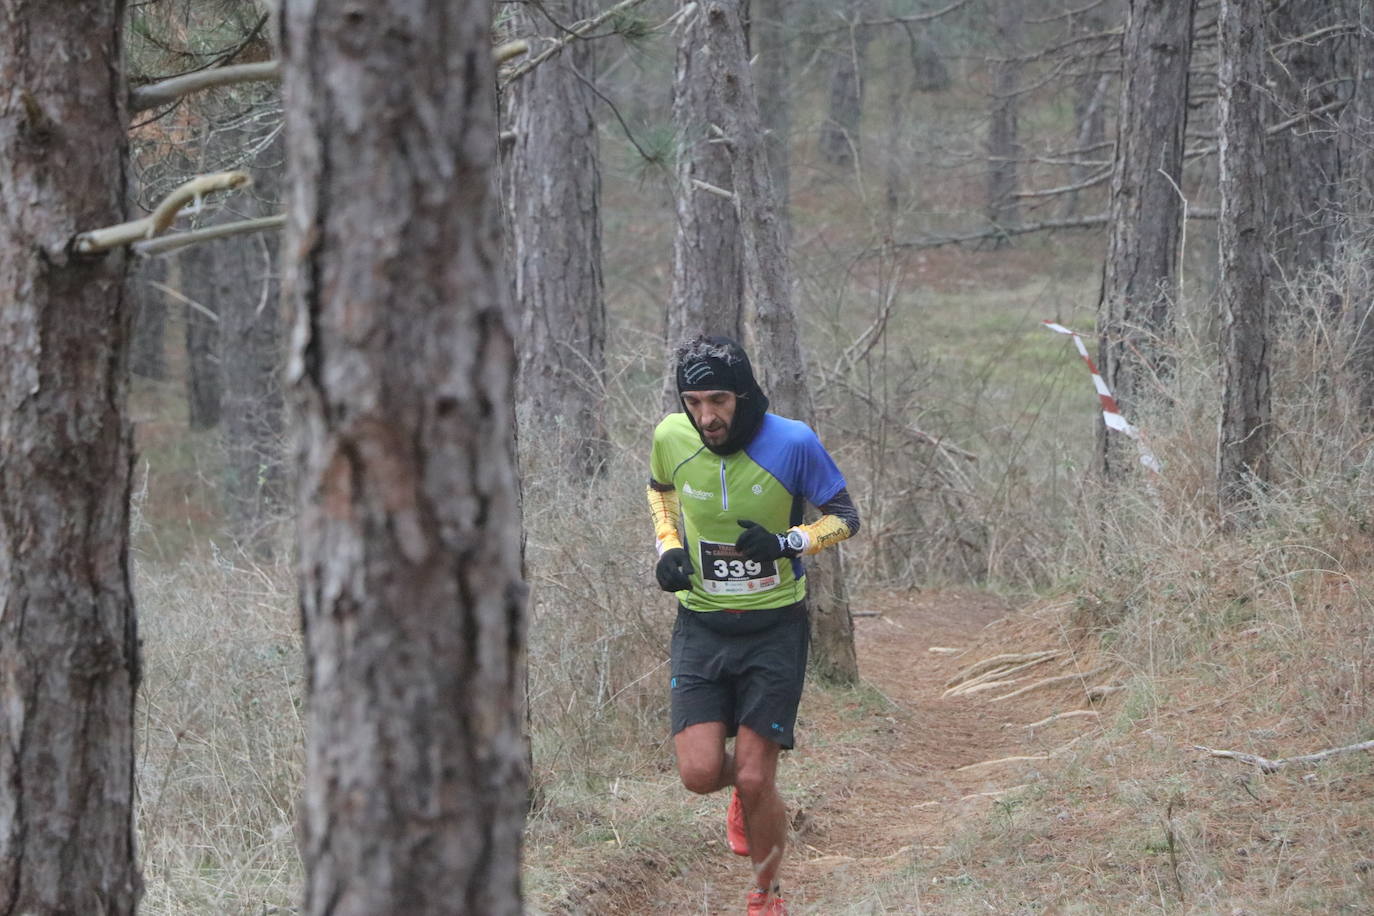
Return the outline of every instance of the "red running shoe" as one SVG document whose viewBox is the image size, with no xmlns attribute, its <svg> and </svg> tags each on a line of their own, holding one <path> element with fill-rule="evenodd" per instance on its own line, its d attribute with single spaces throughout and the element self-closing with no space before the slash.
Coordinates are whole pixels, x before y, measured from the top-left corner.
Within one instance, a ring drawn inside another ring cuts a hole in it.
<svg viewBox="0 0 1374 916">
<path fill-rule="evenodd" d="M 733 790 L 727 813 L 727 842 L 732 852 L 739 856 L 749 856 L 750 853 L 741 800 L 737 790 Z"/>
<path fill-rule="evenodd" d="M 748 916 L 788 916 L 784 900 L 775 894 L 759 890 L 751 891 L 748 897 L 748 907 L 747 912 Z"/>
</svg>

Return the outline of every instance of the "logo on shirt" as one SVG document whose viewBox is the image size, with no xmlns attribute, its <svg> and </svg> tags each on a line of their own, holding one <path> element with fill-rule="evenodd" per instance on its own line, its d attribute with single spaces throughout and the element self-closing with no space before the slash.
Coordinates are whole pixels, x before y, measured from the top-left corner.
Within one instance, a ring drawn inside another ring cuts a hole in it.
<svg viewBox="0 0 1374 916">
<path fill-rule="evenodd" d="M 684 483 L 682 491 L 683 495 L 699 500 L 710 500 L 714 498 L 714 493 L 693 488 L 689 483 Z"/>
<path fill-rule="evenodd" d="M 760 484 L 754 484 L 751 489 L 754 495 L 762 495 L 763 491 L 763 486 Z"/>
</svg>

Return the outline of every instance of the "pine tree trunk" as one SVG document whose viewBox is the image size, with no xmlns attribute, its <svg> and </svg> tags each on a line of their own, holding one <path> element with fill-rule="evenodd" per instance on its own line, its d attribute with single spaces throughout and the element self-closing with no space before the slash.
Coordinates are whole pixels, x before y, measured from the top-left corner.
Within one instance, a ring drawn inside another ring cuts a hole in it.
<svg viewBox="0 0 1374 916">
<path fill-rule="evenodd" d="M 280 377 L 282 350 L 279 239 L 275 234 L 246 234 L 208 243 L 214 262 L 215 303 L 221 319 L 222 434 L 227 458 L 225 496 L 232 531 L 237 542 L 264 559 L 273 553 L 269 525 L 279 514 L 284 501 L 285 477 L 283 465 L 283 395 Z M 280 170 L 282 143 L 272 144 L 259 155 L 264 165 L 253 169 L 253 195 L 244 195 L 235 213 L 224 212 L 224 221 L 270 215 L 281 211 Z"/>
<path fill-rule="evenodd" d="M 669 410 L 680 409 L 673 376 L 671 352 L 677 343 L 696 334 L 723 335 L 738 339 L 742 337 L 743 272 L 738 219 L 733 202 L 712 189 L 729 194 L 732 182 L 730 161 L 724 147 L 712 133 L 712 125 L 721 125 L 721 113 L 716 106 L 719 95 L 706 55 L 703 16 L 697 3 L 694 10 L 680 25 L 674 86 L 673 121 L 679 145 L 676 166 L 676 226 L 672 284 L 664 331 L 670 354 L 666 371 L 665 404 Z"/>
<path fill-rule="evenodd" d="M 1343 181 L 1338 128 L 1339 112 L 1318 110 L 1340 101 L 1356 71 L 1367 64 L 1354 55 L 1356 36 L 1344 31 L 1334 31 L 1312 40 L 1304 36 L 1348 21 L 1342 0 L 1290 0 L 1272 6 L 1267 25 L 1272 52 L 1266 58 L 1266 81 L 1274 103 L 1266 106 L 1266 124 L 1297 119 L 1294 124 L 1265 139 L 1267 195 L 1273 237 L 1270 246 L 1277 277 L 1298 281 L 1304 272 L 1327 267 L 1335 252 L 1347 190 Z"/>
<path fill-rule="evenodd" d="M 794 92 L 791 73 L 791 45 L 788 28 L 788 0 L 751 0 L 749 7 L 750 21 L 748 31 L 755 54 L 753 69 L 757 79 L 760 108 L 779 221 L 782 229 L 784 249 L 790 249 L 791 238 L 790 201 L 790 152 L 792 96 Z"/>
<path fill-rule="evenodd" d="M 573 42 L 558 55 L 514 84 L 511 100 L 515 141 L 510 153 L 509 220 L 516 300 L 521 316 L 520 353 L 520 416 L 527 425 L 522 460 L 528 473 L 537 470 L 533 462 L 542 455 L 554 458 L 552 472 L 559 478 L 569 471 L 584 475 L 596 473 L 606 458 L 609 446 L 604 425 L 604 356 L 606 325 L 602 272 L 599 149 L 593 95 L 582 79 L 593 80 L 596 72 L 595 42 Z M 593 16 L 599 7 L 591 0 L 546 1 L 543 12 L 515 8 L 513 25 L 516 35 L 549 40 L 564 37 L 549 17 L 563 25 Z"/>
<path fill-rule="evenodd" d="M 704 11 L 713 82 L 720 87 L 724 134 L 728 138 L 736 200 L 740 216 L 746 286 L 752 320 L 752 350 L 760 384 L 776 412 L 814 425 L 815 414 L 791 296 L 790 270 L 779 227 L 751 70 L 737 4 L 720 0 L 706 4 Z M 812 615 L 813 665 L 822 676 L 841 683 L 854 683 L 858 676 L 851 619 L 838 548 L 816 556 L 808 566 L 808 590 Z"/>
<path fill-rule="evenodd" d="M 1020 223 L 1020 205 L 1014 195 L 1018 189 L 1021 148 L 1019 140 L 1019 85 L 1022 68 L 1018 43 L 1022 14 L 1020 0 L 997 0 L 996 29 L 1001 59 L 993 62 L 992 103 L 987 141 L 988 165 L 988 190 L 987 217 L 994 226 L 1012 228 Z"/>
<path fill-rule="evenodd" d="M 872 28 L 860 24 L 872 14 L 873 0 L 856 0 L 850 6 L 851 26 L 834 52 L 834 63 L 829 82 L 828 115 L 822 125 L 818 143 L 820 154 L 824 161 L 838 169 L 853 170 L 861 145 L 861 126 L 864 103 L 865 73 L 868 46 L 872 38 Z"/>
<path fill-rule="evenodd" d="M 175 270 L 181 280 L 181 292 L 198 306 L 185 305 L 186 388 L 189 427 L 201 431 L 215 427 L 220 421 L 222 402 L 222 384 L 219 346 L 220 328 L 215 296 L 216 263 L 212 244 L 202 244 L 189 247 L 175 255 L 177 263 Z"/>
<path fill-rule="evenodd" d="M 120 51 L 123 4 L 74 0 L 59 9 L 18 0 L 0 0 L 0 65 L 7 102 L 0 107 L 0 285 L 6 296 L 0 311 L 0 914 L 133 914 L 141 890 L 134 849 L 134 702 L 138 676 L 137 636 L 129 576 L 128 535 L 132 452 L 127 410 L 128 345 L 132 315 L 125 298 L 127 262 L 123 251 L 78 260 L 67 249 L 73 234 L 123 222 L 127 117 Z"/>
<path fill-rule="evenodd" d="M 1219 0 L 1219 160 L 1221 203 L 1219 222 L 1220 273 L 1219 296 L 1222 318 L 1223 387 L 1218 440 L 1217 491 L 1223 521 L 1229 526 L 1244 526 L 1250 519 L 1251 490 L 1267 481 L 1270 410 L 1268 347 L 1270 309 L 1265 244 L 1268 221 L 1266 216 L 1265 127 L 1262 113 L 1266 47 L 1263 8 L 1250 0 Z"/>
<path fill-rule="evenodd" d="M 1098 310 L 1099 369 L 1128 419 L 1137 421 L 1136 409 L 1153 387 L 1154 376 L 1167 377 L 1171 371 L 1168 354 L 1172 327 L 1171 307 L 1177 284 L 1180 237 L 1183 230 L 1182 176 L 1194 10 L 1193 0 L 1131 0 L 1124 38 L 1120 120 L 1111 188 L 1111 226 Z M 1098 424 L 1097 467 L 1102 480 L 1121 480 L 1139 463 L 1135 446 Z"/>
<path fill-rule="evenodd" d="M 520 913 L 520 853 L 526 782 L 519 703 L 524 675 L 525 604 L 513 438 L 516 357 L 508 281 L 502 271 L 490 2 L 404 0 L 350 7 L 289 0 L 283 12 L 289 196 L 282 283 L 296 316 L 288 374 L 298 435 L 300 580 L 309 702 L 302 849 L 306 870 L 305 912 L 335 916 L 458 914 L 501 916 Z"/>
<path fill-rule="evenodd" d="M 130 268 L 127 297 L 133 312 L 131 348 L 131 371 L 136 375 L 155 380 L 162 380 L 166 375 L 165 342 L 168 307 L 165 294 L 151 283 L 166 283 L 166 261 L 156 258 L 133 262 Z"/>
</svg>

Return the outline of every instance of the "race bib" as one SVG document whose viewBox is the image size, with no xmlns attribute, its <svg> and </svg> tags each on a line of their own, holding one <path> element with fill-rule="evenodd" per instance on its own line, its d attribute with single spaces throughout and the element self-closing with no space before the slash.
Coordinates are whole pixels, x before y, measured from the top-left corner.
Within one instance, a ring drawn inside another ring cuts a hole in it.
<svg viewBox="0 0 1374 916">
<path fill-rule="evenodd" d="M 777 586 L 780 581 L 775 562 L 771 560 L 763 561 L 747 559 L 735 545 L 699 540 L 699 563 L 704 591 L 714 594 L 746 594 L 766 591 Z"/>
</svg>

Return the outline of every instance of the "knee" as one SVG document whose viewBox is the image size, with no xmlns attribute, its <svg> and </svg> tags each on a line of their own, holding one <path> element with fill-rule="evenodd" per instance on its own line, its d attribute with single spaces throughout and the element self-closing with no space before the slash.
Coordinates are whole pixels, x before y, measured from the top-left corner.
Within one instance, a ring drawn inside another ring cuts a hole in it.
<svg viewBox="0 0 1374 916">
<path fill-rule="evenodd" d="M 738 767 L 735 779 L 735 786 L 746 806 L 752 807 L 754 803 L 765 798 L 773 789 L 773 779 L 772 774 L 767 767 L 754 767 L 745 765 Z"/>
<path fill-rule="evenodd" d="M 720 787 L 720 766 L 718 762 L 715 766 L 698 762 L 681 761 L 679 765 L 679 773 L 682 783 L 686 789 L 694 793 L 703 795 L 712 793 Z"/>
</svg>

